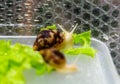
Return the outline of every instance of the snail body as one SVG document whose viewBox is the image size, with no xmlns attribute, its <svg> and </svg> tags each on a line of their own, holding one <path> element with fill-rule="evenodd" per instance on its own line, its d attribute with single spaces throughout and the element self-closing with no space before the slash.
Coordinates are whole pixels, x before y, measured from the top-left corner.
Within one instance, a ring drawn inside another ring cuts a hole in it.
<svg viewBox="0 0 120 84">
<path fill-rule="evenodd" d="M 63 32 L 58 31 L 60 30 L 51 30 L 51 29 L 39 31 L 41 32 L 38 34 L 36 39 L 33 45 L 33 48 L 36 52 L 37 50 L 42 56 L 45 62 L 57 70 L 57 71 L 62 72 L 73 72 L 77 70 L 76 66 L 72 65 L 68 65 L 65 58 L 64 54 L 61 52 L 59 51 L 62 49 L 67 47 L 67 48 L 73 45 L 73 38 L 72 36 L 75 29 L 77 25 L 75 26 L 71 32 L 69 32 L 65 31 L 59 24 L 59 26 L 62 30 Z"/>
</svg>

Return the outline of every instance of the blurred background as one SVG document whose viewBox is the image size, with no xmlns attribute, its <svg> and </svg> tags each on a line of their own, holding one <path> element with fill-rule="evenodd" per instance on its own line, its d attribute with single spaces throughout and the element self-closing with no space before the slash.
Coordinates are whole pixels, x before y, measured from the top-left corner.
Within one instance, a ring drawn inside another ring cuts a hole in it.
<svg viewBox="0 0 120 84">
<path fill-rule="evenodd" d="M 75 31 L 76 33 L 80 33 L 85 31 L 92 30 L 92 36 L 106 43 L 110 50 L 113 58 L 113 60 L 120 75 L 120 0 L 0 0 L 0 35 L 3 36 L 20 36 L 18 35 L 27 36 L 31 36 L 35 35 L 39 32 L 40 28 L 45 27 L 49 25 L 56 24 L 61 24 L 66 30 L 70 31 L 73 25 L 75 25 L 77 22 L 79 26 L 78 27 Z"/>
</svg>

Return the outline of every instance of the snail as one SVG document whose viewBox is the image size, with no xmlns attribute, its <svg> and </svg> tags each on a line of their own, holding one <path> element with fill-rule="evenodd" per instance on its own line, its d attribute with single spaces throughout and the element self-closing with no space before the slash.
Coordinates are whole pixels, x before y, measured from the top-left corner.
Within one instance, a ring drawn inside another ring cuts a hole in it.
<svg viewBox="0 0 120 84">
<path fill-rule="evenodd" d="M 62 32 L 60 32 L 60 31 L 56 29 L 56 30 L 49 29 L 40 31 L 38 34 L 36 39 L 33 45 L 33 49 L 36 51 L 38 51 L 42 56 L 45 62 L 51 66 L 55 69 L 60 72 L 75 72 L 77 70 L 77 66 L 73 64 L 69 65 L 67 64 L 66 59 L 63 53 L 59 51 L 62 50 L 60 49 L 71 47 L 73 46 L 73 33 L 77 26 L 76 24 L 75 26 L 71 32 L 67 32 L 66 30 L 61 27 L 63 26 L 57 25 L 61 28 Z"/>
</svg>

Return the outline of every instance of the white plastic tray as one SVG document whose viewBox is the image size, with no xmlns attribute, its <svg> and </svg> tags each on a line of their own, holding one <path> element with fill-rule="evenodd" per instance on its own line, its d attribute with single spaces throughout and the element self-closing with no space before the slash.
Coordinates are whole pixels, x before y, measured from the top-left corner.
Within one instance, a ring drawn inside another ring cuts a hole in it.
<svg viewBox="0 0 120 84">
<path fill-rule="evenodd" d="M 104 43 L 98 40 L 94 39 L 92 39 L 92 47 L 93 47 L 98 50 L 97 54 L 96 54 L 95 58 L 92 58 L 87 56 L 81 55 L 77 64 L 79 67 L 79 71 L 75 73 L 67 74 L 63 74 L 56 72 L 50 73 L 52 74 L 48 74 L 41 76 L 36 76 L 35 72 L 33 70 L 25 72 L 25 77 L 27 81 L 27 84 L 120 84 L 120 80 L 114 65 L 108 48 L 107 47 Z M 0 37 L 0 39 L 12 39 L 14 43 L 15 42 L 19 42 L 31 45 L 33 42 L 35 38 L 33 35 L 32 37 L 26 36 L 24 37 L 20 36 L 14 37 L 8 36 L 10 37 Z M 71 58 L 67 58 L 69 59 L 68 62 L 72 63 L 74 61 L 75 57 L 75 56 Z"/>
</svg>

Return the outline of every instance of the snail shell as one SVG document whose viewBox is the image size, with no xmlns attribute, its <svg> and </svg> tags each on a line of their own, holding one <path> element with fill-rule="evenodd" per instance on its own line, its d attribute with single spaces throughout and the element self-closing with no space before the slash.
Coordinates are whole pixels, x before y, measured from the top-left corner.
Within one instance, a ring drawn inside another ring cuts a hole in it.
<svg viewBox="0 0 120 84">
<path fill-rule="evenodd" d="M 56 30 L 52 30 L 51 29 L 47 30 L 44 30 L 42 31 L 38 34 L 33 46 L 33 49 L 37 51 L 39 51 L 43 49 L 47 49 L 52 47 L 53 48 L 60 48 L 65 38 L 64 37 L 64 33 L 63 35 L 60 31 Z"/>
</svg>

